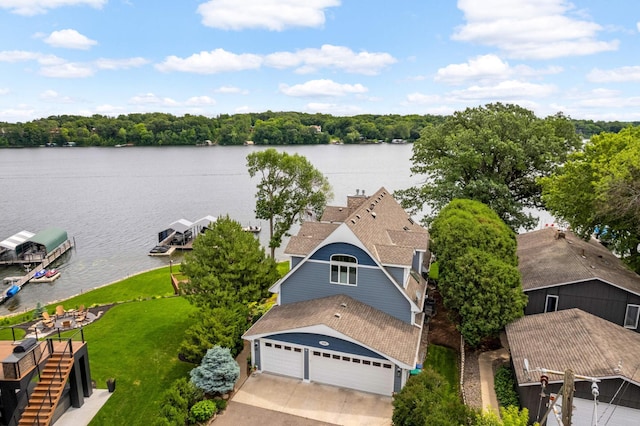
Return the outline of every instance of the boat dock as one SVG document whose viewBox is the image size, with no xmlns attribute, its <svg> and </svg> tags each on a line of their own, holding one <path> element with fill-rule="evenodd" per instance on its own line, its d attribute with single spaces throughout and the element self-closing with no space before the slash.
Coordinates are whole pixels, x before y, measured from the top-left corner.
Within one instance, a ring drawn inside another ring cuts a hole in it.
<svg viewBox="0 0 640 426">
<path fill-rule="evenodd" d="M 72 240 L 68 239 L 66 241 L 49 253 L 33 268 L 25 275 L 21 277 L 10 277 L 14 279 L 19 278 L 12 281 L 13 286 L 17 286 L 21 289 L 22 287 L 33 279 L 36 273 L 46 268 L 61 256 L 75 246 Z M 29 262 L 23 260 L 19 260 L 2 261 L 1 265 L 24 264 L 34 264 L 33 260 Z M 7 293 L 9 289 L 3 291 L 0 297 L 0 303 L 4 302 L 7 298 Z"/>
</svg>

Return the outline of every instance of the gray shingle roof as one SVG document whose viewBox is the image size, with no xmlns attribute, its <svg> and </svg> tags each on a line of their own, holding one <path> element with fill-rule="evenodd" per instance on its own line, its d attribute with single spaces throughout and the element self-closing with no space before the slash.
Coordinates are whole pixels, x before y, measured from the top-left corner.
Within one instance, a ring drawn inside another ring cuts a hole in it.
<svg viewBox="0 0 640 426">
<path fill-rule="evenodd" d="M 640 384 L 640 362 L 637 355 L 640 351 L 640 333 L 627 329 L 578 309 L 568 309 L 555 312 L 526 316 L 506 326 L 507 337 L 518 382 L 521 384 L 539 382 L 540 372 L 531 372 L 529 379 L 524 372 L 524 359 L 527 358 L 530 369 L 545 368 L 550 370 L 563 371 L 570 368 L 577 374 L 599 378 L 620 376 Z M 550 374 L 550 380 L 562 380 L 560 376 Z"/>
<path fill-rule="evenodd" d="M 416 362 L 417 351 L 421 337 L 421 328 L 408 324 L 374 308 L 345 295 L 337 295 L 328 297 L 306 301 L 274 306 L 262 317 L 244 334 L 243 338 L 281 333 L 294 329 L 320 325 L 324 325 L 356 341 L 365 346 L 411 366 Z"/>
<path fill-rule="evenodd" d="M 517 236 L 518 246 L 519 269 L 522 276 L 522 284 L 525 291 L 533 289 L 592 279 L 599 279 L 618 286 L 636 294 L 640 294 L 640 276 L 627 268 L 624 263 L 596 240 L 584 241 L 568 231 L 564 232 L 565 238 L 557 238 L 558 230 L 550 228 L 521 234 Z"/>
</svg>

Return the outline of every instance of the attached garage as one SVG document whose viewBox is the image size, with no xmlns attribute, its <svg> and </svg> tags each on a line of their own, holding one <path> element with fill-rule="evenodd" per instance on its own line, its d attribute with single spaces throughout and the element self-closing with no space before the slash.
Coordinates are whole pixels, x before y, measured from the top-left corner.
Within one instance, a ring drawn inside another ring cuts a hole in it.
<svg viewBox="0 0 640 426">
<path fill-rule="evenodd" d="M 391 395 L 394 387 L 394 365 L 387 360 L 356 356 L 349 354 L 316 349 L 312 348 L 310 352 L 309 368 L 311 381 L 383 395 Z"/>
<path fill-rule="evenodd" d="M 261 341 L 260 348 L 262 364 L 261 369 L 267 372 L 303 379 L 304 371 L 304 363 L 303 352 L 301 347 L 282 342 L 263 339 Z"/>
</svg>

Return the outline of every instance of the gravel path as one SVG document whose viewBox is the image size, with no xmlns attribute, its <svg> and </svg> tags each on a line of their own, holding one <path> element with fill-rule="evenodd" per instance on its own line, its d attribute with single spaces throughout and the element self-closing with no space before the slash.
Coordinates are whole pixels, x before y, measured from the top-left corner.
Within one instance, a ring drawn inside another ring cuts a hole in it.
<svg viewBox="0 0 640 426">
<path fill-rule="evenodd" d="M 482 402 L 479 365 L 478 360 L 479 352 L 475 351 L 467 350 L 465 354 L 464 384 L 464 388 L 466 403 L 469 407 L 482 409 Z"/>
</svg>

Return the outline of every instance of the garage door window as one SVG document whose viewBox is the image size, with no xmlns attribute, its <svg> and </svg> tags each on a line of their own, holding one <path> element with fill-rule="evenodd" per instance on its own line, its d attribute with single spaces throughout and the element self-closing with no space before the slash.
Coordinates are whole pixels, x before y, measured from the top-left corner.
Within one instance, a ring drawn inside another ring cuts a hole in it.
<svg viewBox="0 0 640 426">
<path fill-rule="evenodd" d="M 350 361 L 354 363 L 376 367 L 388 369 L 392 369 L 392 365 L 387 363 L 383 363 L 379 362 L 356 358 L 346 356 L 342 356 L 318 351 L 313 351 L 312 354 L 317 357 L 329 358 L 337 360 L 342 360 L 348 362 Z"/>
</svg>

